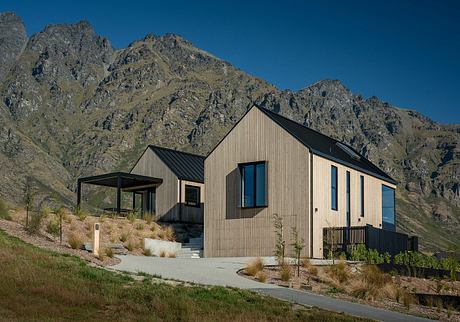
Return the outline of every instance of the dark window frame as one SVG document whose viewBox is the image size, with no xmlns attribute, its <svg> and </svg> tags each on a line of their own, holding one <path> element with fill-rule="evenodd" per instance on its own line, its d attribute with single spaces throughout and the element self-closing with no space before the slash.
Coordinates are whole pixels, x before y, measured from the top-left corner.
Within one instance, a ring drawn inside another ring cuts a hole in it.
<svg viewBox="0 0 460 322">
<path fill-rule="evenodd" d="M 253 162 L 239 163 L 238 167 L 240 174 L 240 197 L 239 195 L 240 200 L 239 204 L 240 208 L 245 209 L 264 208 L 268 207 L 268 162 L 266 161 L 257 161 Z M 253 199 L 253 206 L 244 206 L 244 191 L 243 172 L 243 168 L 247 166 L 254 166 L 253 175 L 254 184 Z M 260 164 L 264 164 L 265 186 L 264 192 L 265 198 L 265 205 L 257 205 L 257 175 L 256 166 Z"/>
<path fill-rule="evenodd" d="M 360 217 L 364 217 L 365 215 L 365 199 L 364 201 L 365 191 L 364 193 L 365 180 L 363 175 L 360 175 Z"/>
<path fill-rule="evenodd" d="M 331 209 L 335 211 L 338 211 L 338 203 L 339 205 L 338 196 L 338 169 L 336 166 L 332 165 L 331 166 L 331 173 L 330 171 L 331 179 Z M 333 172 L 335 169 L 335 183 L 334 180 Z M 335 206 L 334 203 L 334 196 L 335 198 Z"/>
<path fill-rule="evenodd" d="M 184 191 L 184 205 L 188 207 L 200 208 L 201 206 L 201 187 L 187 184 L 185 184 Z M 187 189 L 193 189 L 197 190 L 197 202 L 196 204 L 190 203 L 187 200 Z"/>
</svg>

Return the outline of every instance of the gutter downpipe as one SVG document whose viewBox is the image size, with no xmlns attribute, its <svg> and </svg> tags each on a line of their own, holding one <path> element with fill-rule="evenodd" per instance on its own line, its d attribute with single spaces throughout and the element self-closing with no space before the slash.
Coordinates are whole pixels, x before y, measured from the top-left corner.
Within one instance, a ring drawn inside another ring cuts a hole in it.
<svg viewBox="0 0 460 322">
<path fill-rule="evenodd" d="M 179 179 L 179 221 L 182 221 L 182 181 L 183 180 Z"/>
<path fill-rule="evenodd" d="M 310 148 L 310 258 L 313 258 L 313 210 L 314 212 L 313 203 L 313 154 Z"/>
</svg>

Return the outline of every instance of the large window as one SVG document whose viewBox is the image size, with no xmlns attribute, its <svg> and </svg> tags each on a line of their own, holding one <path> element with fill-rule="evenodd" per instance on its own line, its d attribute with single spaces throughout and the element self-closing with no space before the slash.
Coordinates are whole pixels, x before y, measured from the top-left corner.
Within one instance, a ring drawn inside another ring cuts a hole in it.
<svg viewBox="0 0 460 322">
<path fill-rule="evenodd" d="M 338 210 L 338 171 L 337 167 L 333 166 L 331 166 L 331 209 L 334 210 Z"/>
<path fill-rule="evenodd" d="M 382 185 L 382 228 L 385 229 L 395 231 L 395 190 L 385 185 Z"/>
<path fill-rule="evenodd" d="M 185 185 L 185 205 L 193 207 L 200 207 L 200 187 L 197 186 Z"/>
<path fill-rule="evenodd" d="M 364 217 L 364 176 L 360 176 L 360 216 L 363 217 Z"/>
<path fill-rule="evenodd" d="M 256 162 L 252 163 L 239 164 L 239 168 L 241 173 L 241 206 L 244 208 L 263 207 L 267 206 L 267 197 L 266 162 Z"/>
</svg>

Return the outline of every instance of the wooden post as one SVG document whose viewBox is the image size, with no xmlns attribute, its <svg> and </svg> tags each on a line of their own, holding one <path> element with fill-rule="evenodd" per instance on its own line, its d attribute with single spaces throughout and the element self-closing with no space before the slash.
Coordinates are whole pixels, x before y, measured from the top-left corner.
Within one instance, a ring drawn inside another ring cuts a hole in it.
<svg viewBox="0 0 460 322">
<path fill-rule="evenodd" d="M 120 214 L 121 212 L 121 180 L 122 180 L 121 176 L 118 176 L 117 179 L 117 204 L 116 208 L 117 210 L 117 214 Z"/>
<path fill-rule="evenodd" d="M 93 241 L 92 247 L 94 256 L 99 256 L 99 247 L 100 229 L 100 225 L 99 223 L 95 223 L 93 227 L 93 236 L 92 243 Z"/>
<path fill-rule="evenodd" d="M 81 200 L 81 183 L 79 179 L 77 182 L 77 208 L 81 207 L 80 206 Z"/>
</svg>

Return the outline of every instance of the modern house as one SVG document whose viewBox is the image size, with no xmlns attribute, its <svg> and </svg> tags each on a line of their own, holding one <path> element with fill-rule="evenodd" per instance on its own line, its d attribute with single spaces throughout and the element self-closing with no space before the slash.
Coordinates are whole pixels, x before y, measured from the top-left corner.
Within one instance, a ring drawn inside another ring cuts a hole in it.
<svg viewBox="0 0 460 322">
<path fill-rule="evenodd" d="M 204 223 L 204 257 L 235 256 L 272 256 L 275 243 L 273 217 L 276 213 L 283 219 L 285 240 L 289 253 L 292 228 L 296 229 L 306 245 L 302 255 L 322 259 L 331 248 L 345 250 L 352 244 L 365 243 L 367 247 L 395 254 L 402 250 L 417 248 L 417 238 L 410 239 L 407 235 L 395 232 L 395 197 L 396 181 L 348 145 L 338 141 L 271 111 L 254 105 L 206 157 L 150 145 L 144 152 L 129 173 L 116 172 L 78 179 L 77 201 L 79 205 L 81 197 L 81 184 L 86 183 L 117 188 L 117 206 L 114 210 L 119 213 L 130 210 L 121 207 L 122 193 L 132 193 L 133 209 L 140 208 L 142 212 L 152 212 L 156 220 L 169 222 Z"/>
<path fill-rule="evenodd" d="M 83 183 L 116 188 L 117 192 L 117 206 L 112 210 L 118 213 L 125 212 L 140 208 L 141 212 L 154 214 L 155 220 L 170 222 L 203 223 L 204 183 L 204 157 L 202 156 L 150 145 L 145 150 L 129 173 L 117 172 L 82 178 L 78 179 L 77 196 L 77 205 L 81 203 L 81 187 Z M 121 207 L 122 199 L 122 193 L 132 193 L 132 208 L 126 209 Z M 136 203 L 140 198 L 140 205 Z"/>
<path fill-rule="evenodd" d="M 206 203 L 204 221 L 204 257 L 229 256 L 272 256 L 275 243 L 275 234 L 273 226 L 273 214 L 283 217 L 286 246 L 290 243 L 291 231 L 294 226 L 306 243 L 303 255 L 321 259 L 324 255 L 324 230 L 333 227 L 353 227 L 369 225 L 395 231 L 395 197 L 396 181 L 349 146 L 266 109 L 253 106 L 209 154 L 205 161 L 205 195 Z"/>
</svg>

